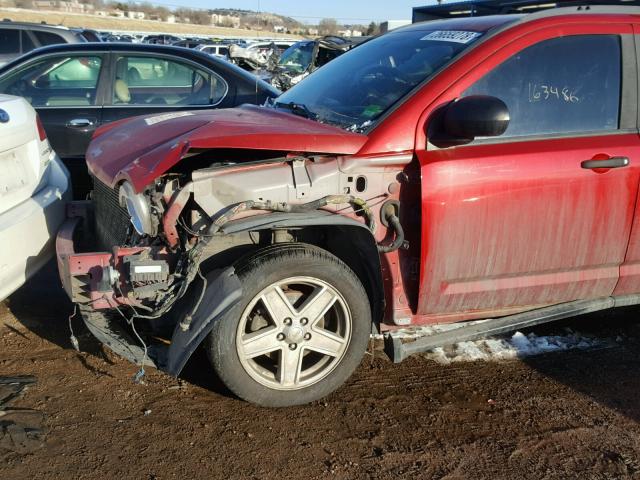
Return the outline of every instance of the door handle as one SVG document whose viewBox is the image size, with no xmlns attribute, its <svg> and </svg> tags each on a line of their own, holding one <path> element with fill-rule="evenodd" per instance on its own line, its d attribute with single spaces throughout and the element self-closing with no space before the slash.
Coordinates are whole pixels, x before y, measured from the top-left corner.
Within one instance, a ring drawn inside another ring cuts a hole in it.
<svg viewBox="0 0 640 480">
<path fill-rule="evenodd" d="M 596 160 L 588 160 L 580 162 L 583 169 L 605 169 L 618 168 L 628 166 L 630 162 L 628 157 L 612 157 L 608 159 Z"/>
<path fill-rule="evenodd" d="M 67 126 L 70 127 L 79 128 L 93 126 L 95 122 L 91 120 L 86 118 L 77 118 L 70 120 L 67 124 Z"/>
</svg>

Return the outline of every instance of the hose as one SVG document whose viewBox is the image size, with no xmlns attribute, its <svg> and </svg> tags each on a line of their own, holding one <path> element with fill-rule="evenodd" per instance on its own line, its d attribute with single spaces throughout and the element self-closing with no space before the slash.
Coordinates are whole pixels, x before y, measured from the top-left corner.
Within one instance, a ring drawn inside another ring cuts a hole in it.
<svg viewBox="0 0 640 480">
<path fill-rule="evenodd" d="M 376 229 L 375 219 L 371 210 L 365 200 L 351 195 L 328 195 L 317 200 L 302 204 L 291 204 L 279 202 L 273 202 L 269 201 L 263 202 L 253 202 L 252 208 L 271 211 L 289 213 L 304 213 L 317 210 L 328 205 L 350 204 L 356 211 L 362 211 L 367 219 L 367 224 L 371 232 L 374 233 Z"/>
<path fill-rule="evenodd" d="M 378 244 L 377 246 L 378 252 L 383 253 L 387 253 L 392 252 L 398 249 L 403 246 L 404 242 L 404 232 L 398 217 L 394 214 L 388 214 L 386 218 L 388 223 L 393 229 L 395 232 L 395 238 L 393 242 L 389 245 L 384 245 Z"/>
</svg>

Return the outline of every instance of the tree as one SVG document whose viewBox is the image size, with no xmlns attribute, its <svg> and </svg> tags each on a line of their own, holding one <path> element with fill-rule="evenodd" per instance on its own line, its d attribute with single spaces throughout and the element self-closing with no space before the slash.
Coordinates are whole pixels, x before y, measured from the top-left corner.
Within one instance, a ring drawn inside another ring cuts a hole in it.
<svg viewBox="0 0 640 480">
<path fill-rule="evenodd" d="M 374 35 L 378 33 L 379 33 L 379 25 L 372 21 L 367 28 L 366 33 L 366 35 L 371 36 L 369 35 Z"/>
<path fill-rule="evenodd" d="M 332 18 L 325 18 L 320 21 L 318 27 L 319 33 L 323 35 L 336 35 L 338 31 L 338 25 L 336 20 Z"/>
</svg>

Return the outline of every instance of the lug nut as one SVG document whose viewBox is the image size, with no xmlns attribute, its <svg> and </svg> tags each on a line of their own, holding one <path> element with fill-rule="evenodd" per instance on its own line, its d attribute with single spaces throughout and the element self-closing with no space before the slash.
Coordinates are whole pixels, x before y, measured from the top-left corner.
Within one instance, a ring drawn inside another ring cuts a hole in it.
<svg viewBox="0 0 640 480">
<path fill-rule="evenodd" d="M 291 344 L 289 344 L 289 349 L 291 350 L 295 350 L 297 348 L 297 344 L 293 343 Z"/>
<path fill-rule="evenodd" d="M 306 318 L 302 318 L 300 321 L 301 325 L 307 325 L 308 321 L 308 319 Z"/>
<path fill-rule="evenodd" d="M 304 340 L 308 340 L 307 341 L 311 339 L 311 335 L 310 333 L 306 333 L 304 336 Z"/>
<path fill-rule="evenodd" d="M 277 334 L 277 340 L 281 341 L 285 339 L 286 338 L 284 334 L 285 333 L 281 333 Z"/>
<path fill-rule="evenodd" d="M 292 319 L 287 317 L 287 318 L 284 319 L 284 324 L 287 325 L 291 325 L 292 323 Z"/>
</svg>

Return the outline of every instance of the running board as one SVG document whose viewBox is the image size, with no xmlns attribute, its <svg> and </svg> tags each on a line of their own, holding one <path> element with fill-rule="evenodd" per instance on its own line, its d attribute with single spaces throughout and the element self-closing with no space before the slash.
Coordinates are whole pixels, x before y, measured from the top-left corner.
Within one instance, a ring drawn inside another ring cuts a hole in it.
<svg viewBox="0 0 640 480">
<path fill-rule="evenodd" d="M 590 300 L 580 300 L 558 304 L 529 311 L 476 323 L 419 338 L 413 342 L 405 343 L 399 338 L 395 338 L 390 335 L 385 335 L 385 350 L 387 354 L 394 363 L 398 363 L 411 355 L 431 350 L 435 348 L 460 342 L 480 339 L 489 336 L 502 334 L 537 325 L 580 315 L 613 308 L 640 304 L 640 293 L 617 297 L 606 297 Z"/>
</svg>

